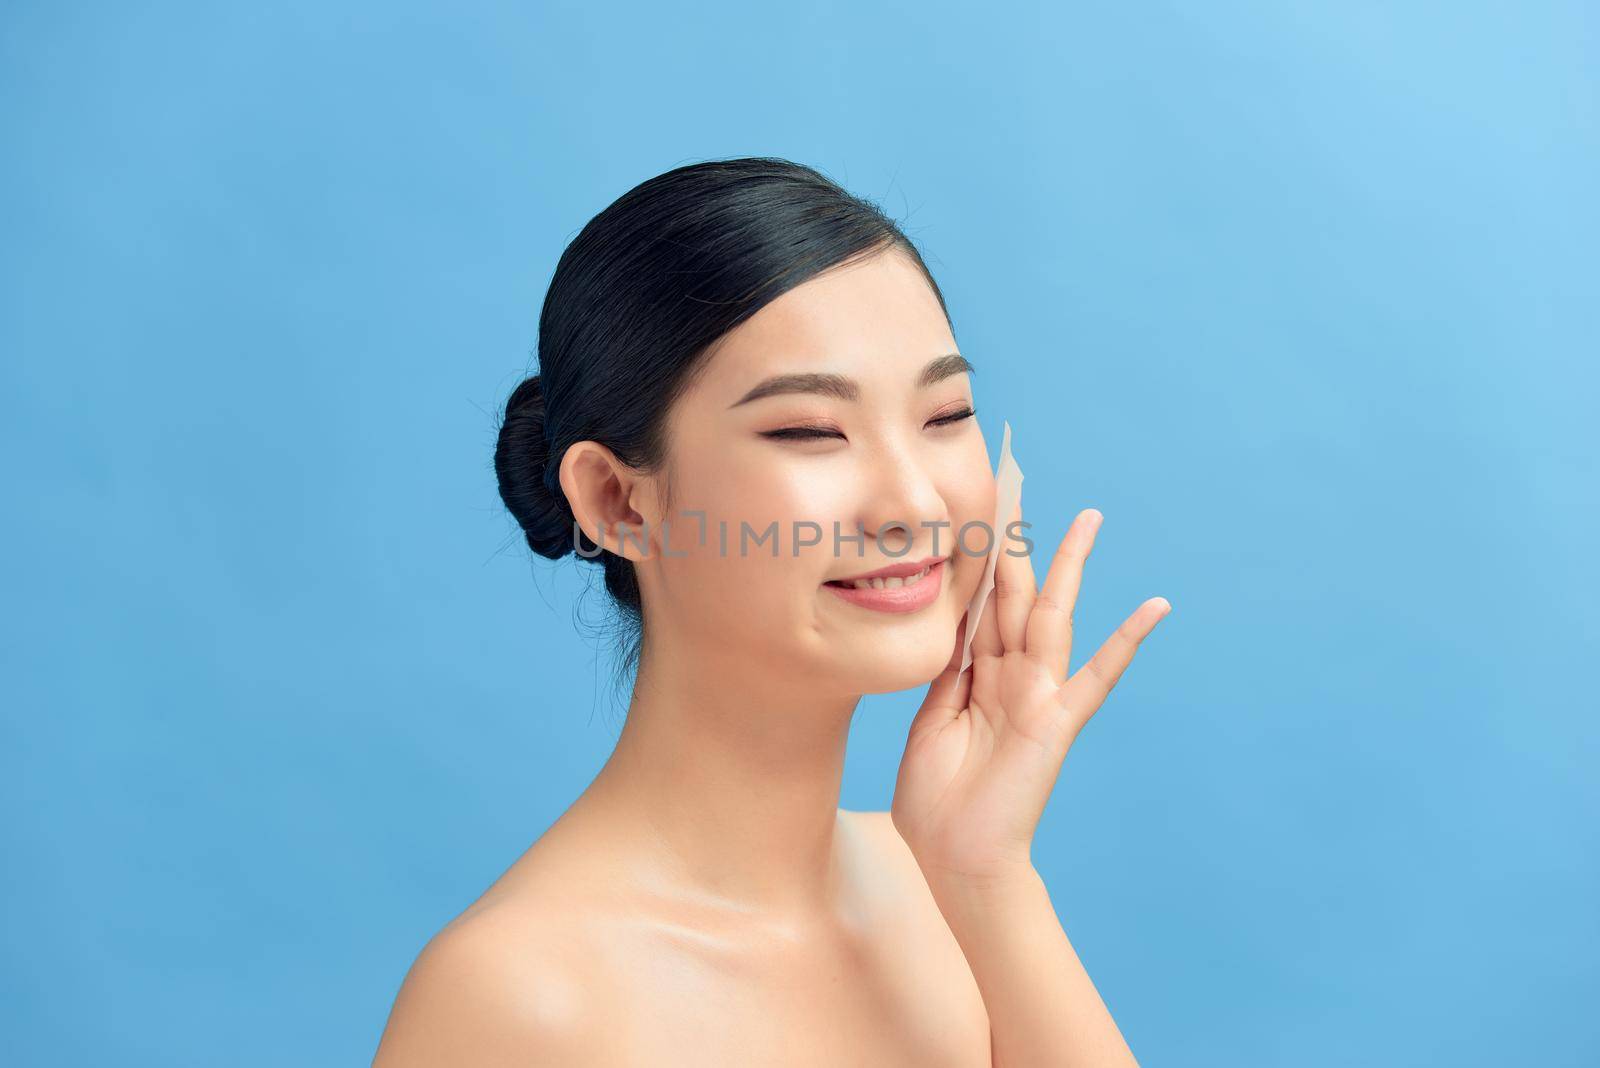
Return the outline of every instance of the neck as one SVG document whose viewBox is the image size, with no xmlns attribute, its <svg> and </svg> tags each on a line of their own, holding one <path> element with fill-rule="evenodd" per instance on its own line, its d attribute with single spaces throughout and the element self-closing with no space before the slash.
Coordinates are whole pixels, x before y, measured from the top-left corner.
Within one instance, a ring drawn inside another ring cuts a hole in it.
<svg viewBox="0 0 1600 1068">
<path fill-rule="evenodd" d="M 859 696 L 820 695 L 741 664 L 715 663 L 680 655 L 648 656 L 643 661 L 625 723 L 614 752 L 586 793 L 586 801 L 635 830 L 638 847 L 669 881 L 741 906 L 804 914 L 825 909 L 837 896 L 840 875 L 835 839 L 848 729 Z"/>
</svg>

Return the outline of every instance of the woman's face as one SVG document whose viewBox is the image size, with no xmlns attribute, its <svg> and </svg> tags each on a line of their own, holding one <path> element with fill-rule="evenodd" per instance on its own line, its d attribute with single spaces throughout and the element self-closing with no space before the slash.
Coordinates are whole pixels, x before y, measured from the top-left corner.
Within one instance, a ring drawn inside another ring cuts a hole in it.
<svg viewBox="0 0 1600 1068">
<path fill-rule="evenodd" d="M 827 273 L 785 293 L 722 339 L 669 416 L 667 470 L 671 493 L 669 551 L 640 564 L 649 631 L 669 649 L 707 641 L 755 668 L 789 680 L 822 681 L 844 693 L 889 692 L 926 683 L 949 662 L 959 622 L 982 573 L 996 493 L 987 448 L 972 410 L 971 383 L 938 300 L 911 259 L 892 251 Z M 892 590 L 845 589 L 837 583 L 892 565 L 912 565 L 932 558 L 943 560 L 919 580 Z M 975 525 L 959 546 L 956 535 L 969 522 Z"/>
</svg>

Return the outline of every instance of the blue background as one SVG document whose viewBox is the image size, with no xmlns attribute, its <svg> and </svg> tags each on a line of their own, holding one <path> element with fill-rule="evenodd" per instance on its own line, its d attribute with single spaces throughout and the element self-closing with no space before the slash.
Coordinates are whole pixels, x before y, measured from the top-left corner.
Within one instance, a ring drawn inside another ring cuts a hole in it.
<svg viewBox="0 0 1600 1068">
<path fill-rule="evenodd" d="M 626 697 L 611 688 L 600 593 L 575 563 L 532 563 L 494 492 L 495 411 L 531 363 L 539 304 L 559 253 L 586 220 L 639 180 L 699 159 L 771 153 L 816 165 L 905 222 L 948 294 L 993 456 L 1009 419 L 1037 537 L 1051 545 L 1080 507 L 1107 515 L 1083 590 L 1076 665 L 1140 600 L 1160 593 L 1176 606 L 1070 756 L 1035 848 L 1064 923 L 1137 1054 L 1149 1065 L 1593 1064 L 1600 1060 L 1600 729 L 1596 722 L 1597 370 L 1600 15 L 1586 3 L 1056 4 L 335 5 L 8 4 L 0 34 L 4 539 L 3 1027 L 12 1064 L 250 1065 L 367 1063 L 405 970 L 426 939 L 492 881 L 579 793 L 608 754 Z M 843 804 L 884 809 L 917 692 L 867 698 L 855 721 Z"/>
</svg>

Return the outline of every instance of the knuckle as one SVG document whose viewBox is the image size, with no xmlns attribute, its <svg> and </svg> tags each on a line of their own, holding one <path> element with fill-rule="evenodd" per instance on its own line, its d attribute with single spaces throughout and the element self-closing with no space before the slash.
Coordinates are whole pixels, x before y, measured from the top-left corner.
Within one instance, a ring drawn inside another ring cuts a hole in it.
<svg viewBox="0 0 1600 1068">
<path fill-rule="evenodd" d="M 1035 600 L 1035 611 L 1041 610 L 1056 613 L 1065 617 L 1069 629 L 1072 624 L 1072 609 L 1057 598 L 1047 593 L 1040 593 Z"/>
<path fill-rule="evenodd" d="M 1114 687 L 1122 673 L 1112 665 L 1098 662 L 1092 658 L 1088 666 L 1090 671 L 1100 681 L 1103 688 L 1108 691 Z"/>
<path fill-rule="evenodd" d="M 1020 592 L 1021 588 L 1020 584 L 1008 578 L 1003 578 L 996 574 L 992 594 L 997 597 L 1014 597 Z"/>
</svg>

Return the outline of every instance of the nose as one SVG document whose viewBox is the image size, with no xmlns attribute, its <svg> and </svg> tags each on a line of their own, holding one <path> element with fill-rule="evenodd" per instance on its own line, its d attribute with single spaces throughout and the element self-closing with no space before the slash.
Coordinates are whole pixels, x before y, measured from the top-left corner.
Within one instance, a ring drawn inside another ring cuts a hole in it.
<svg viewBox="0 0 1600 1068">
<path fill-rule="evenodd" d="M 879 542 L 880 552 L 905 557 L 931 555 L 936 535 L 940 554 L 949 552 L 953 532 L 936 524 L 949 522 L 950 514 L 930 457 L 915 443 L 885 442 L 866 459 L 868 473 L 864 481 L 867 493 L 859 517 L 863 530 Z M 928 552 L 914 554 L 906 550 L 927 546 Z"/>
</svg>

